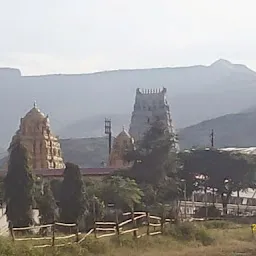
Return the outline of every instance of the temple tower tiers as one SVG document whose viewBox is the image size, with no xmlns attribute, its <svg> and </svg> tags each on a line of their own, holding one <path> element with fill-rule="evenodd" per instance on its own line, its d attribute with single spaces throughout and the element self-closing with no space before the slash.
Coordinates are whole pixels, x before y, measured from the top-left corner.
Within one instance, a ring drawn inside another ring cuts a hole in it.
<svg viewBox="0 0 256 256">
<path fill-rule="evenodd" d="M 128 167 L 130 164 L 130 163 L 124 160 L 124 155 L 126 151 L 130 151 L 134 149 L 134 139 L 129 135 L 127 131 L 123 128 L 123 131 L 114 139 L 112 150 L 109 159 L 109 167 L 118 168 Z"/>
<path fill-rule="evenodd" d="M 158 121 L 162 121 L 169 129 L 171 133 L 175 134 L 175 132 L 172 121 L 170 113 L 170 109 L 166 94 L 167 94 L 167 88 L 157 89 L 150 89 L 142 90 L 138 88 L 136 91 L 136 94 L 134 108 L 132 115 L 129 133 L 136 141 L 140 141 L 148 130 L 153 122 Z"/>
<path fill-rule="evenodd" d="M 21 118 L 19 130 L 15 134 L 12 139 L 12 143 L 19 138 L 21 142 L 27 149 L 29 153 L 30 159 L 30 164 L 32 169 L 60 169 L 65 167 L 64 164 L 61 151 L 60 144 L 57 137 L 52 134 L 50 127 L 49 118 L 43 114 L 34 103 L 34 107 L 26 114 L 24 118 Z"/>
</svg>

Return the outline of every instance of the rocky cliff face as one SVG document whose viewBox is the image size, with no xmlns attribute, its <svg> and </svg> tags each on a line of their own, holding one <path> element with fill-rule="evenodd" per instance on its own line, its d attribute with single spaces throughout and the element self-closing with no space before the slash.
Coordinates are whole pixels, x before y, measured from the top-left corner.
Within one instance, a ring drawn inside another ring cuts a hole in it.
<svg viewBox="0 0 256 256">
<path fill-rule="evenodd" d="M 7 79 L 17 78 L 21 77 L 21 73 L 19 69 L 9 68 L 0 68 L 0 79 L 9 78 Z"/>
</svg>

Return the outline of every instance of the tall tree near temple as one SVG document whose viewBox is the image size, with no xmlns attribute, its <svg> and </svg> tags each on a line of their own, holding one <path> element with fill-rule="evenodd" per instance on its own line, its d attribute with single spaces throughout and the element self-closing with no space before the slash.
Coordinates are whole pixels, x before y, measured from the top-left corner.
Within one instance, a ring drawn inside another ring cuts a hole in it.
<svg viewBox="0 0 256 256">
<path fill-rule="evenodd" d="M 52 191 L 55 201 L 58 202 L 60 201 L 60 195 L 61 191 L 62 181 L 58 179 L 52 179 L 50 182 L 51 191 Z"/>
<path fill-rule="evenodd" d="M 57 206 L 54 199 L 53 194 L 51 190 L 50 185 L 49 183 L 45 183 L 43 189 L 42 193 L 38 199 L 38 206 L 39 210 L 40 222 L 42 224 L 46 224 L 53 223 L 56 218 L 56 212 Z"/>
<path fill-rule="evenodd" d="M 135 162 L 134 163 L 129 173 L 139 184 L 144 183 L 155 185 L 157 185 L 168 178 L 175 178 L 177 174 L 177 156 L 175 148 L 175 135 L 169 132 L 169 130 L 160 122 L 154 122 L 148 132 L 145 135 L 143 140 L 139 144 L 137 148 L 132 152 L 128 152 L 126 156 L 127 160 Z"/>
<path fill-rule="evenodd" d="M 89 179 L 85 181 L 86 191 L 85 195 L 86 197 L 86 201 L 87 209 L 85 217 L 85 223 L 87 224 L 87 228 L 90 229 L 92 228 L 95 221 L 96 220 L 100 220 L 104 217 L 105 211 L 105 205 L 101 197 L 102 188 L 103 184 L 96 181 L 96 182 Z"/>
<path fill-rule="evenodd" d="M 126 157 L 127 160 L 133 162 L 133 166 L 129 170 L 121 172 L 122 175 L 134 179 L 141 187 L 144 193 L 143 201 L 146 206 L 152 205 L 158 202 L 164 203 L 165 202 L 173 202 L 176 206 L 176 200 L 179 195 L 179 189 L 178 170 L 179 165 L 177 155 L 175 135 L 170 132 L 162 122 L 155 122 L 145 135 L 143 140 L 140 142 L 135 150 L 131 152 L 127 152 Z"/>
<path fill-rule="evenodd" d="M 187 172 L 188 177 L 194 176 L 205 177 L 208 183 L 203 186 L 209 187 L 222 197 L 222 201 L 224 213 L 227 213 L 227 205 L 232 193 L 242 189 L 245 189 L 254 186 L 254 182 L 251 176 L 255 173 L 256 169 L 255 159 L 248 155 L 244 155 L 230 152 L 226 151 L 221 151 L 213 149 L 206 150 L 202 149 L 197 150 L 193 150 L 189 152 L 185 152 L 182 157 L 183 167 L 183 173 L 185 176 Z M 195 183 L 198 187 L 200 178 L 199 178 L 197 183 Z"/>
<path fill-rule="evenodd" d="M 84 214 L 86 209 L 85 195 L 85 191 L 83 182 L 81 176 L 80 170 L 78 166 L 72 163 L 66 163 L 66 167 L 64 171 L 64 179 L 62 183 L 60 197 L 60 218 L 62 222 L 67 223 L 77 223 Z"/>
<path fill-rule="evenodd" d="M 21 144 L 20 140 L 15 140 L 17 141 L 13 142 L 9 149 L 10 154 L 9 158 L 8 167 L 8 172 L 6 177 L 4 181 L 5 195 L 4 199 L 6 203 L 7 207 L 6 209 L 7 219 L 12 222 L 14 227 L 25 227 L 31 225 L 33 222 L 32 212 L 33 194 L 33 178 L 31 170 L 29 168 L 29 158 L 28 153 L 25 147 Z"/>
<path fill-rule="evenodd" d="M 2 176 L 0 179 L 0 204 L 2 205 L 3 204 L 4 196 L 4 179 Z"/>
<path fill-rule="evenodd" d="M 134 180 L 128 178 L 124 178 L 120 176 L 110 176 L 105 179 L 104 182 L 102 189 L 102 196 L 101 196 L 106 204 L 112 203 L 115 205 L 116 209 L 125 209 L 125 208 L 130 210 L 133 209 L 136 204 L 140 204 L 142 199 L 143 193 L 137 184 Z"/>
</svg>

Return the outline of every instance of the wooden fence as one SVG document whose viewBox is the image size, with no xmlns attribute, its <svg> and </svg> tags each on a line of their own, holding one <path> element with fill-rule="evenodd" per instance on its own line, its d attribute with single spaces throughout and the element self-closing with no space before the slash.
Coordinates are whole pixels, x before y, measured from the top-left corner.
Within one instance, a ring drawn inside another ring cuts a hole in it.
<svg viewBox="0 0 256 256">
<path fill-rule="evenodd" d="M 75 243 L 79 244 L 85 240 L 88 236 L 93 235 L 98 239 L 105 237 L 115 236 L 119 239 L 121 235 L 132 233 L 134 238 L 139 238 L 147 235 L 150 236 L 162 234 L 164 230 L 166 224 L 171 222 L 171 220 L 156 216 L 150 215 L 150 212 L 128 212 L 123 214 L 123 216 L 127 216 L 129 218 L 119 223 L 117 214 L 115 222 L 107 222 L 95 221 L 94 227 L 85 234 L 80 233 L 77 224 L 69 224 L 56 222 L 52 224 L 20 228 L 14 228 L 10 224 L 9 231 L 13 241 L 48 241 L 48 244 L 32 245 L 36 248 L 55 247 L 59 247 L 69 245 Z M 51 236 L 39 237 L 33 237 L 15 236 L 19 232 L 30 231 L 34 229 L 44 229 L 51 228 Z M 62 236 L 58 236 L 56 230 L 57 232 L 58 227 L 68 227 L 72 229 L 73 233 L 69 235 Z M 56 242 L 60 240 L 65 240 L 64 243 L 59 244 Z M 70 240 L 71 239 L 74 241 L 67 242 L 66 240 Z M 141 229 L 142 233 L 138 234 Z M 137 223 L 140 219 L 140 224 Z"/>
</svg>

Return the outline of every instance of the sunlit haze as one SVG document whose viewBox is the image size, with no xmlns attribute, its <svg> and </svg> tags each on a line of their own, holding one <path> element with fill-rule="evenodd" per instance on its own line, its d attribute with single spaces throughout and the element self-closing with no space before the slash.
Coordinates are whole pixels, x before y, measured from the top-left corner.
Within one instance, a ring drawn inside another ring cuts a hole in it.
<svg viewBox="0 0 256 256">
<path fill-rule="evenodd" d="M 255 34 L 256 24 L 256 18 L 255 14 L 256 2 L 252 0 L 124 0 L 46 0 L 42 1 L 28 0 L 0 0 L 0 29 L 1 33 L 0 48 L 0 67 L 12 67 L 19 68 L 23 75 L 28 75 L 52 73 L 84 73 L 104 70 L 153 67 L 176 66 L 183 66 L 201 64 L 207 65 L 220 58 L 228 59 L 232 62 L 245 64 L 256 71 L 256 38 Z"/>
</svg>

